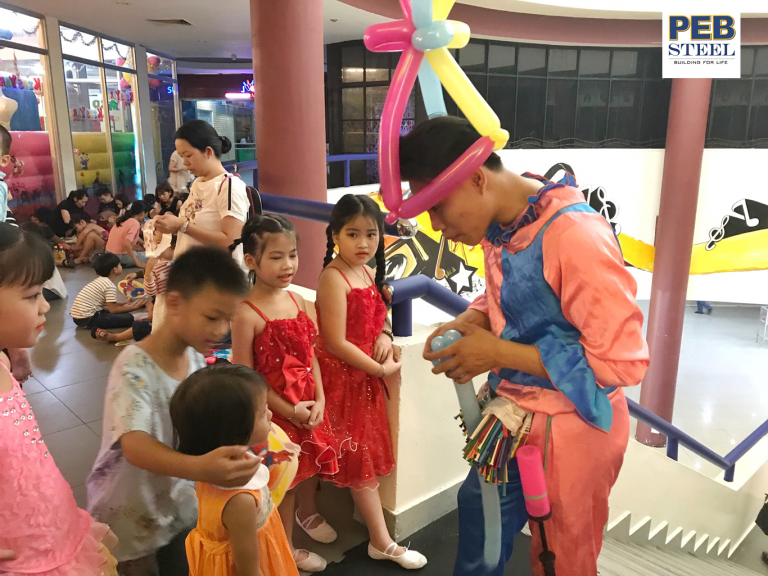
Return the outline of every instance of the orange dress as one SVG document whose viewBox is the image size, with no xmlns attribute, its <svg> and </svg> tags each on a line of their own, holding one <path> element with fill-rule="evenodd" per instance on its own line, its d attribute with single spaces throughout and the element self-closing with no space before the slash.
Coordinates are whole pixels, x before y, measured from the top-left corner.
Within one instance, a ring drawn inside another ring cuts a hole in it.
<svg viewBox="0 0 768 576">
<path fill-rule="evenodd" d="M 238 576 L 228 532 L 222 521 L 222 514 L 225 506 L 230 499 L 239 493 L 250 493 L 257 502 L 259 512 L 257 517 L 258 531 L 259 563 L 263 576 L 299 576 L 277 508 L 273 506 L 268 486 L 255 489 L 244 488 L 231 490 L 219 488 L 207 483 L 197 482 L 196 487 L 199 507 L 197 527 L 186 538 L 186 550 L 191 576 Z"/>
</svg>

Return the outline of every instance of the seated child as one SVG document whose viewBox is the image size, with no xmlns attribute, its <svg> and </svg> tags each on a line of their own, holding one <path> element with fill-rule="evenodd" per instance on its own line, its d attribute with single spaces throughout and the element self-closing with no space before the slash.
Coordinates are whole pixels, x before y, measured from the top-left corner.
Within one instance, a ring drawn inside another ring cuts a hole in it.
<svg viewBox="0 0 768 576">
<path fill-rule="evenodd" d="M 118 210 L 117 214 L 114 218 L 110 218 L 110 222 L 113 223 L 116 219 L 124 214 L 128 208 L 130 206 L 131 202 L 127 195 L 123 193 L 116 195 L 114 202 Z"/>
<path fill-rule="evenodd" d="M 159 213 L 159 208 L 157 204 L 157 200 L 155 194 L 146 194 L 143 199 L 147 209 L 148 213 L 147 219 L 150 219 Z"/>
<path fill-rule="evenodd" d="M 260 461 L 245 457 L 247 446 L 223 446 L 205 455 L 189 456 L 172 450 L 173 434 L 169 408 L 171 397 L 181 381 L 205 365 L 204 353 L 228 332 L 232 314 L 247 290 L 246 276 L 228 253 L 217 248 L 199 247 L 186 252 L 175 261 L 168 278 L 166 323 L 138 344 L 127 346 L 115 360 L 107 386 L 101 447 L 87 482 L 89 509 L 93 517 L 108 524 L 120 540 L 114 552 L 120 574 L 161 574 L 165 576 L 189 575 L 184 540 L 197 521 L 197 501 L 191 480 L 222 486 L 242 486 L 256 473 Z"/>
<path fill-rule="evenodd" d="M 266 466 L 260 464 L 256 474 L 245 484 L 235 489 L 224 489 L 205 482 L 195 483 L 199 509 L 197 526 L 185 540 L 191 576 L 299 576 L 278 510 L 273 503 L 269 488 L 270 473 Z M 251 446 L 267 442 L 271 426 L 271 413 L 267 405 L 268 384 L 260 374 L 245 366 L 222 363 L 198 371 L 179 385 L 170 401 L 170 413 L 178 450 L 182 453 L 194 456 L 203 455 L 223 446 Z M 250 458 L 258 458 L 250 452 Z"/>
<path fill-rule="evenodd" d="M 99 200 L 99 204 L 97 210 L 97 221 L 107 223 L 111 220 L 116 219 L 119 215 L 120 210 L 114 199 L 112 192 L 106 186 L 102 186 L 97 189 L 95 194 Z"/>
<path fill-rule="evenodd" d="M 133 325 L 134 317 L 129 313 L 146 305 L 144 299 L 118 304 L 116 300 L 117 290 L 110 277 L 116 278 L 123 272 L 118 256 L 110 253 L 105 253 L 95 257 L 94 268 L 100 277 L 87 284 L 78 294 L 73 303 L 70 314 L 77 326 L 90 329 L 97 328 L 125 328 Z"/>
<path fill-rule="evenodd" d="M 34 231 L 45 239 L 55 245 L 64 242 L 61 238 L 56 235 L 50 225 L 54 215 L 52 209 L 45 207 L 36 209 L 29 220 L 39 229 Z"/>
<path fill-rule="evenodd" d="M 176 236 L 174 236 L 171 247 L 167 248 L 158 258 L 150 258 L 144 271 L 144 284 L 145 296 L 154 298 L 163 298 L 166 291 L 168 275 L 173 258 Z M 135 320 L 130 328 L 122 332 L 113 333 L 101 328 L 93 328 L 92 335 L 95 339 L 114 343 L 126 341 L 133 339 L 139 342 L 152 331 L 152 311 L 149 320 Z M 148 311 L 150 307 L 148 302 Z"/>
<path fill-rule="evenodd" d="M 77 236 L 77 242 L 71 247 L 74 253 L 77 257 L 74 262 L 80 264 L 90 261 L 92 255 L 99 252 L 103 252 L 107 241 L 107 234 L 104 228 L 87 220 L 84 216 L 77 214 L 71 217 Z"/>
</svg>

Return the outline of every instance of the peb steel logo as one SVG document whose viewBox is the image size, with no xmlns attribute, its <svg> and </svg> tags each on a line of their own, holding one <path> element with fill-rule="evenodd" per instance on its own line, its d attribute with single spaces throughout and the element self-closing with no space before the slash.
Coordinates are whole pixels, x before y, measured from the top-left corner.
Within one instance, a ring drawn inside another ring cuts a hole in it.
<svg viewBox="0 0 768 576">
<path fill-rule="evenodd" d="M 740 78 L 740 14 L 683 15 L 679 13 L 663 13 L 663 78 Z"/>
</svg>

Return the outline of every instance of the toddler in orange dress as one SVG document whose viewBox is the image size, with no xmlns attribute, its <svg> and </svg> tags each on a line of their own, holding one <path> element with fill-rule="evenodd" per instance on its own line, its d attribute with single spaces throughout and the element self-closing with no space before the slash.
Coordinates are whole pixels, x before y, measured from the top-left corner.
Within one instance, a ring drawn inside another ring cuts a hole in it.
<svg viewBox="0 0 768 576">
<path fill-rule="evenodd" d="M 252 479 L 239 489 L 225 489 L 203 482 L 195 483 L 199 508 L 197 527 L 187 536 L 186 547 L 190 576 L 298 576 L 298 571 L 277 509 L 273 504 L 269 489 L 269 470 L 262 464 Z M 179 385 L 171 400 L 170 410 L 177 450 L 188 455 L 202 455 L 222 446 L 240 445 L 251 446 L 267 442 L 271 426 L 271 413 L 266 403 L 268 386 L 260 374 L 242 365 L 217 364 L 195 372 Z"/>
</svg>

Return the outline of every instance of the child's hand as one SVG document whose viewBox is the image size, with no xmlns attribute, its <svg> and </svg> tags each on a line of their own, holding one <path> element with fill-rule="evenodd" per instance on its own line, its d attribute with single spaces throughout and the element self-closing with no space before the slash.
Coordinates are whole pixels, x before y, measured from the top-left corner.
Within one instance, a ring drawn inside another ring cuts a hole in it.
<svg viewBox="0 0 768 576">
<path fill-rule="evenodd" d="M 8 561 L 15 560 L 17 557 L 16 553 L 12 550 L 10 550 L 0 549 L 0 562 L 4 561 Z"/>
<path fill-rule="evenodd" d="M 401 367 L 401 361 L 395 361 L 393 355 L 393 351 L 390 351 L 386 359 L 383 363 L 384 371 L 384 377 L 387 377 L 399 371 Z"/>
<path fill-rule="evenodd" d="M 315 403 L 315 401 L 303 401 L 298 403 L 295 407 L 295 414 L 288 420 L 296 425 L 302 425 L 308 422 L 311 416 L 311 410 Z"/>
<path fill-rule="evenodd" d="M 197 457 L 198 474 L 196 479 L 219 486 L 232 488 L 245 485 L 255 474 L 262 461 L 261 457 L 255 456 L 246 446 L 223 446 L 219 448 L 201 456 Z"/>
<path fill-rule="evenodd" d="M 137 275 L 136 273 L 129 273 L 125 278 L 124 280 L 128 282 L 130 282 L 136 279 Z"/>
<path fill-rule="evenodd" d="M 303 424 L 303 428 L 310 430 L 314 429 L 322 423 L 324 417 L 325 399 L 317 401 L 316 400 L 310 412 L 310 416 L 306 423 Z"/>
<path fill-rule="evenodd" d="M 393 344 L 391 339 L 385 334 L 383 333 L 379 335 L 374 344 L 371 356 L 373 360 L 381 364 L 384 362 L 388 354 L 392 349 Z"/>
<path fill-rule="evenodd" d="M 397 345 L 393 345 L 392 350 L 393 348 L 393 359 L 397 362 L 401 362 L 401 350 L 400 346 Z"/>
</svg>

